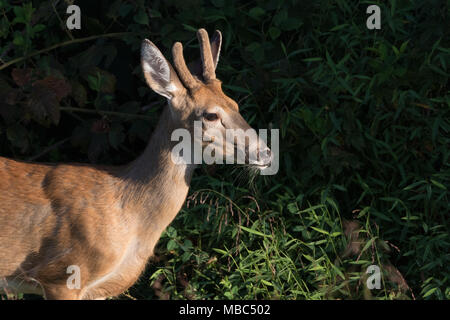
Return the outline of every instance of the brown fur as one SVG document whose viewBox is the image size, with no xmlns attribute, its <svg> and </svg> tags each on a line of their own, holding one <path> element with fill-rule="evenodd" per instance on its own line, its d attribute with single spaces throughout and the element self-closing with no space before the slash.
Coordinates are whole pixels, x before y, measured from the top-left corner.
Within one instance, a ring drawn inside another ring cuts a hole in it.
<svg viewBox="0 0 450 320">
<path fill-rule="evenodd" d="M 147 40 L 143 46 L 143 58 L 145 78 L 152 89 L 170 99 L 169 106 L 165 109 L 144 153 L 127 166 L 112 167 L 75 164 L 39 164 L 22 162 L 0 157 L 0 287 L 7 291 L 19 290 L 24 292 L 43 293 L 47 299 L 98 299 L 119 295 L 136 282 L 146 265 L 161 234 L 174 218 L 181 208 L 187 195 L 194 165 L 177 165 L 170 160 L 170 152 L 174 144 L 170 139 L 171 131 L 181 127 L 191 129 L 193 120 L 201 120 L 204 111 L 218 106 L 222 108 L 221 120 L 223 127 L 250 128 L 239 113 L 237 104 L 222 92 L 220 81 L 213 79 L 206 83 L 194 75 L 201 85 L 192 90 L 183 86 L 176 72 L 152 43 Z M 81 273 L 81 289 L 70 289 L 67 285 L 67 268 L 72 265 L 79 266 Z M 216 44 L 212 44 L 216 55 L 220 50 Z M 152 68 L 163 71 L 159 73 L 151 72 Z M 170 77 L 168 81 L 166 70 L 170 70 Z M 213 61 L 217 62 L 218 57 L 213 55 Z"/>
<path fill-rule="evenodd" d="M 144 154 L 129 166 L 113 168 L 75 164 L 43 165 L 20 162 L 0 157 L 0 178 L 3 182 L 0 187 L 0 275 L 8 280 L 36 280 L 42 287 L 47 298 L 80 299 L 92 299 L 118 295 L 134 283 L 144 268 L 160 235 L 177 214 L 185 201 L 193 166 L 180 167 L 170 162 L 169 143 L 169 123 L 169 113 L 167 108 Z M 66 270 L 69 265 L 78 265 L 81 271 L 81 290 L 67 289 L 66 283 L 68 276 Z M 99 279 L 108 275 L 108 280 L 94 285 Z"/>
</svg>

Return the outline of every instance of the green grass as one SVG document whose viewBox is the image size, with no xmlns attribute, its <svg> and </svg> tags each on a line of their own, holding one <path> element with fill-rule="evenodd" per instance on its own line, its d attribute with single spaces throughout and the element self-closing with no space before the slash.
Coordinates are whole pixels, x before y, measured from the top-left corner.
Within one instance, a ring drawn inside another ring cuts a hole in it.
<svg viewBox="0 0 450 320">
<path fill-rule="evenodd" d="M 79 1 L 84 19 L 82 30 L 70 32 L 77 39 L 110 33 L 130 32 L 118 38 L 101 37 L 94 40 L 65 44 L 71 38 L 60 25 L 56 12 L 65 18 L 65 8 L 61 1 L 56 11 L 45 7 L 51 1 L 33 1 L 33 7 L 0 1 L 0 96 L 8 99 L 0 99 L 0 155 L 26 159 L 39 156 L 38 161 L 74 161 L 118 164 L 130 161 L 141 152 L 165 102 L 146 87 L 139 69 L 139 46 L 142 38 L 150 38 L 168 57 L 173 41 L 183 41 L 187 57 L 199 55 L 194 30 L 205 26 L 209 32 L 219 28 L 225 37 L 217 74 L 224 83 L 225 92 L 240 103 L 241 112 L 254 128 L 280 128 L 280 171 L 276 176 L 251 178 L 239 168 L 232 170 L 227 166 L 201 167 L 195 174 L 187 203 L 160 240 L 155 257 L 138 283 L 120 298 L 166 299 L 450 299 L 449 189 L 450 185 L 450 4 L 445 1 L 331 1 L 232 1 L 226 5 L 224 1 Z M 70 82 L 72 90 L 66 93 L 60 82 L 61 98 L 43 106 L 29 82 L 22 86 L 30 71 L 35 80 L 51 76 Z M 380 265 L 383 277 L 381 290 L 368 290 L 365 284 L 367 266 Z M 367 30 L 366 7 L 378 3 L 382 13 L 381 30 Z M 56 49 L 22 59 L 28 54 L 64 43 Z M 43 150 L 67 138 L 71 140 L 41 155 Z M 20 61 L 4 69 L 1 65 L 15 59 Z"/>
</svg>

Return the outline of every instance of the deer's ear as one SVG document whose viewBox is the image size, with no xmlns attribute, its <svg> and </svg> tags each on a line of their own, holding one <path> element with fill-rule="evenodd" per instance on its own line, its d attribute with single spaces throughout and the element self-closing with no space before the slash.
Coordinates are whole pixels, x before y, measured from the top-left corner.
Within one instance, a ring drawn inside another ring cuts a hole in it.
<svg viewBox="0 0 450 320">
<path fill-rule="evenodd" d="M 150 88 L 159 94 L 171 100 L 174 96 L 184 93 L 185 89 L 173 68 L 160 51 L 151 41 L 146 39 L 142 42 L 141 51 L 141 63 L 145 79 Z"/>
<path fill-rule="evenodd" d="M 222 39 L 222 35 L 220 31 L 216 30 L 213 36 L 210 40 L 211 53 L 213 58 L 214 67 L 217 68 L 218 63 L 221 49 Z M 192 74 L 196 75 L 198 78 L 202 78 L 202 63 L 200 59 L 199 60 L 193 61 L 189 63 L 188 67 Z"/>
<path fill-rule="evenodd" d="M 217 68 L 217 66 L 219 59 L 222 41 L 222 36 L 220 31 L 218 30 L 216 30 L 213 36 L 210 41 L 211 51 L 215 68 Z"/>
</svg>

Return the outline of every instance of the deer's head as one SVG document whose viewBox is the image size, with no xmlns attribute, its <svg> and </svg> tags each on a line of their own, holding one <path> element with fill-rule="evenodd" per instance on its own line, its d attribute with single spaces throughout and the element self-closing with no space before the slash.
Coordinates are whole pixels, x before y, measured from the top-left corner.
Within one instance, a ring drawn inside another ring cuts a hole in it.
<svg viewBox="0 0 450 320">
<path fill-rule="evenodd" d="M 187 129 L 194 135 L 194 123 L 201 124 L 202 137 L 211 137 L 210 141 L 216 143 L 215 138 L 221 136 L 226 140 L 222 145 L 220 156 L 224 159 L 237 153 L 244 154 L 247 162 L 250 154 L 257 154 L 257 160 L 252 162 L 254 166 L 262 169 L 270 166 L 272 159 L 271 151 L 259 137 L 250 135 L 251 128 L 239 112 L 239 107 L 237 103 L 222 92 L 221 81 L 216 78 L 215 72 L 219 58 L 222 39 L 220 31 L 216 31 L 210 42 L 207 32 L 203 29 L 199 29 L 197 35 L 200 45 L 201 58 L 200 63 L 192 64 L 190 70 L 187 66 L 183 56 L 183 48 L 181 42 L 177 42 L 172 46 L 173 66 L 167 60 L 156 46 L 147 39 L 142 42 L 141 61 L 145 78 L 149 86 L 157 93 L 167 98 L 174 127 Z M 226 139 L 227 135 L 232 130 L 234 134 L 234 139 Z M 201 145 L 205 148 L 207 144 L 202 140 Z"/>
</svg>

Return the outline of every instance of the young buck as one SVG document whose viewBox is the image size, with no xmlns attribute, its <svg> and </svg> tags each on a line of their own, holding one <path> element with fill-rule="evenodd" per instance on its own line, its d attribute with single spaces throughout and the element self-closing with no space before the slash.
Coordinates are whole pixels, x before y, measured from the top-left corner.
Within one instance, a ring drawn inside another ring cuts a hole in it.
<svg viewBox="0 0 450 320">
<path fill-rule="evenodd" d="M 4 292 L 15 293 L 19 292 L 40 294 L 49 299 L 102 299 L 120 294 L 136 282 L 146 265 L 161 234 L 174 218 L 181 208 L 187 195 L 195 164 L 174 162 L 171 153 L 174 143 L 170 135 L 177 127 L 193 131 L 194 121 L 201 121 L 203 131 L 212 128 L 224 133 L 226 129 L 249 129 L 250 127 L 240 114 L 237 103 L 225 95 L 221 89 L 221 83 L 215 76 L 221 45 L 221 33 L 216 31 L 210 43 L 206 30 L 200 29 L 197 33 L 200 45 L 201 63 L 190 72 L 184 60 L 181 43 L 175 43 L 172 49 L 174 68 L 165 58 L 155 45 L 149 40 L 142 41 L 141 62 L 146 81 L 152 90 L 168 99 L 168 103 L 143 154 L 130 164 L 118 167 L 77 164 L 36 164 L 0 158 L 0 290 Z M 269 166 L 272 160 L 269 149 L 263 143 L 264 149 L 255 166 L 261 168 Z M 246 148 L 241 144 L 235 143 L 233 150 Z"/>
</svg>

